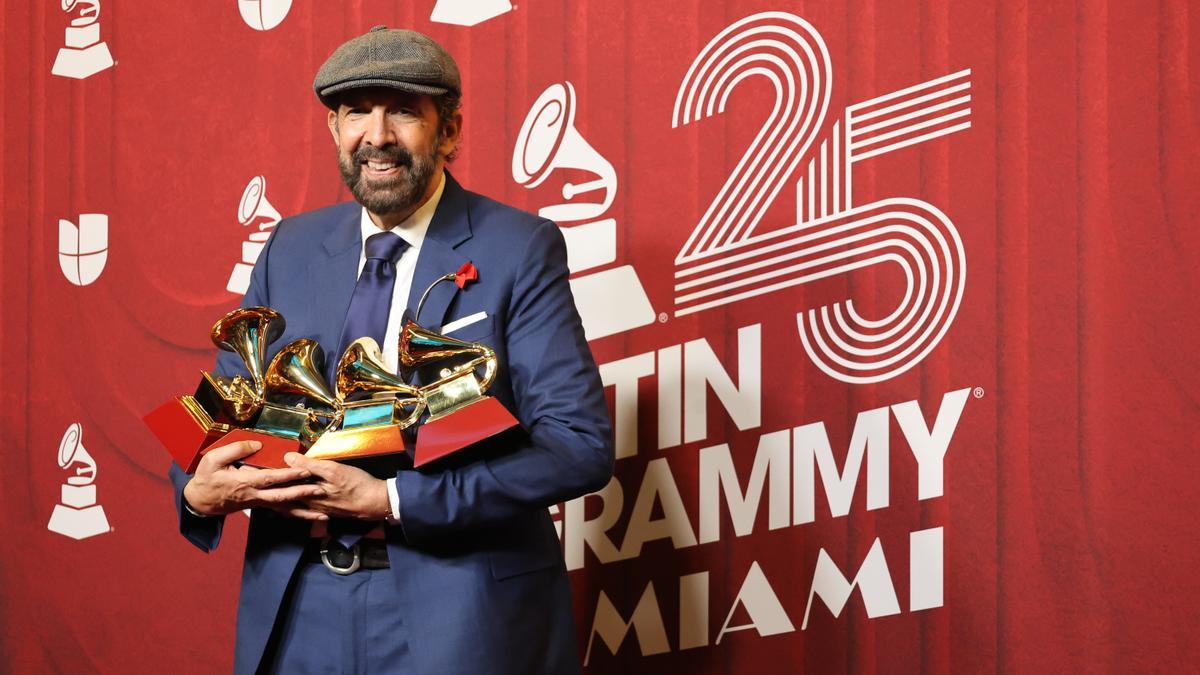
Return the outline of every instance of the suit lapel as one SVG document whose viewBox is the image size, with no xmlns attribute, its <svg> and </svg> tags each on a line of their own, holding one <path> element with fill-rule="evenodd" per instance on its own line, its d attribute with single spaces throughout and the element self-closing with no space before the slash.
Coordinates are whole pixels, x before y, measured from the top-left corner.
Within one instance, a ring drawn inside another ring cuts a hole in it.
<svg viewBox="0 0 1200 675">
<path fill-rule="evenodd" d="M 421 247 L 407 304 L 408 309 L 415 312 L 421 295 L 439 277 L 456 271 L 470 260 L 455 249 L 471 237 L 471 230 L 467 197 L 466 193 L 448 172 L 444 175 L 447 183 Z M 420 325 L 433 330 L 441 330 L 449 306 L 459 289 L 452 282 L 441 282 L 431 291 L 418 318 Z"/>
<path fill-rule="evenodd" d="M 317 339 L 326 350 L 336 350 L 345 318 L 357 280 L 357 268 L 361 250 L 361 207 L 354 203 L 354 208 L 347 207 L 345 215 L 336 219 L 335 224 L 323 242 L 325 257 L 315 256 L 309 271 L 309 288 L 314 290 L 314 316 L 319 317 Z M 338 355 L 326 353 L 327 360 Z"/>
</svg>

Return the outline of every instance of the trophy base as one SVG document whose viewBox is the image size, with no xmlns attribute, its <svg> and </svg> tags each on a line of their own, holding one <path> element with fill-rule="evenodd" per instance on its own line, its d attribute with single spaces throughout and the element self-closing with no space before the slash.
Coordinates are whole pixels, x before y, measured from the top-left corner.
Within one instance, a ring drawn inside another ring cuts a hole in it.
<svg viewBox="0 0 1200 675">
<path fill-rule="evenodd" d="M 59 503 L 54 509 L 47 528 L 53 532 L 78 540 L 88 538 L 109 531 L 110 527 L 102 507 L 98 505 L 77 509 Z"/>
<path fill-rule="evenodd" d="M 194 399 L 190 396 L 182 396 L 171 400 L 146 415 L 142 420 L 166 448 L 176 462 L 188 473 L 193 473 L 203 452 L 215 442 L 228 434 L 231 427 L 198 416 L 199 405 L 190 405 L 186 399 Z"/>
<path fill-rule="evenodd" d="M 290 452 L 304 453 L 303 445 L 298 439 L 288 438 L 266 433 L 252 429 L 236 428 L 223 437 L 223 445 L 244 441 L 257 441 L 262 443 L 262 448 L 253 454 L 240 460 L 241 464 L 262 468 L 288 468 L 283 456 Z"/>
<path fill-rule="evenodd" d="M 100 42 L 82 49 L 77 49 L 66 47 L 60 49 L 52 68 L 52 74 L 59 76 L 77 79 L 84 79 L 101 71 L 113 66 L 114 62 L 106 43 Z"/>
<path fill-rule="evenodd" d="M 499 401 L 492 397 L 484 397 L 445 416 L 427 421 L 419 427 L 413 467 L 423 466 L 520 424 Z"/>
<path fill-rule="evenodd" d="M 404 452 L 404 442 L 399 424 L 389 424 L 380 426 L 338 430 L 324 433 L 309 449 L 305 454 L 308 458 L 328 460 L 337 460 L 391 454 Z"/>
</svg>

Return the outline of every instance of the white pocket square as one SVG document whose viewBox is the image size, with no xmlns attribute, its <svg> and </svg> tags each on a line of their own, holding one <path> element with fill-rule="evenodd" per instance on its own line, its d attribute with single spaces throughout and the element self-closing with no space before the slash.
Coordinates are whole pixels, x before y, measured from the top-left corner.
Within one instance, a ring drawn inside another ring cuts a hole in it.
<svg viewBox="0 0 1200 675">
<path fill-rule="evenodd" d="M 455 331 L 483 320 L 488 316 L 485 310 L 475 313 L 450 322 L 444 325 L 441 332 L 443 335 L 447 335 Z"/>
</svg>

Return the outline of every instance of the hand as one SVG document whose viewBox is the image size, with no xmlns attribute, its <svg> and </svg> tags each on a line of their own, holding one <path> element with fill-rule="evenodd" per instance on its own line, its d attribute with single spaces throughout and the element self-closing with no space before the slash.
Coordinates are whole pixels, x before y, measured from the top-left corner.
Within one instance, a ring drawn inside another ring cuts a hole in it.
<svg viewBox="0 0 1200 675">
<path fill-rule="evenodd" d="M 254 453 L 263 446 L 259 441 L 244 441 L 214 448 L 201 458 L 193 477 L 184 488 L 183 497 L 193 510 L 204 515 L 221 515 L 251 507 L 265 507 L 296 517 L 311 520 L 327 520 L 325 514 L 305 507 L 303 501 L 323 494 L 322 488 L 315 484 L 287 485 L 312 476 L 306 468 L 258 469 L 246 466 L 234 468 L 233 463 Z"/>
<path fill-rule="evenodd" d="M 317 485 L 323 490 L 320 495 L 306 499 L 305 507 L 332 516 L 357 518 L 365 520 L 384 520 L 392 514 L 385 481 L 376 478 L 359 468 L 332 461 L 310 459 L 298 453 L 287 453 L 283 459 L 294 469 L 307 471 L 321 480 Z"/>
</svg>

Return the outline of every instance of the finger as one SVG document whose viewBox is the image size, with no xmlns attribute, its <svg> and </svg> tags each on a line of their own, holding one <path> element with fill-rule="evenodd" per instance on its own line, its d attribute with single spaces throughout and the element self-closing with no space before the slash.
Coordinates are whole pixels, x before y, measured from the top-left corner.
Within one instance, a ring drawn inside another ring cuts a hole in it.
<svg viewBox="0 0 1200 675">
<path fill-rule="evenodd" d="M 296 518 L 313 521 L 327 521 L 330 517 L 325 513 L 298 505 L 286 504 L 276 508 L 277 511 Z"/>
<path fill-rule="evenodd" d="M 258 489 L 265 489 L 310 478 L 311 474 L 307 469 L 299 468 L 286 468 L 284 469 L 254 470 L 251 475 L 242 477 L 247 484 Z"/>
<path fill-rule="evenodd" d="M 330 517 L 343 518 L 356 518 L 356 514 L 335 504 L 326 502 L 320 499 L 311 499 L 304 502 L 309 510 L 315 510 Z"/>
<path fill-rule="evenodd" d="M 271 488 L 256 491 L 254 498 L 266 505 L 276 505 L 290 502 L 303 501 L 319 498 L 326 494 L 319 485 L 306 484 L 284 487 Z"/>
<path fill-rule="evenodd" d="M 318 460 L 309 458 L 299 453 L 292 452 L 285 454 L 284 458 L 286 463 L 293 468 L 298 468 L 307 469 L 312 474 L 326 480 L 330 480 L 335 476 L 341 465 L 336 462 L 325 460 Z"/>
<path fill-rule="evenodd" d="M 213 470 L 228 466 L 239 460 L 249 456 L 263 447 L 260 441 L 241 441 L 236 443 L 225 445 L 210 450 L 202 457 L 202 462 L 207 462 Z"/>
</svg>

